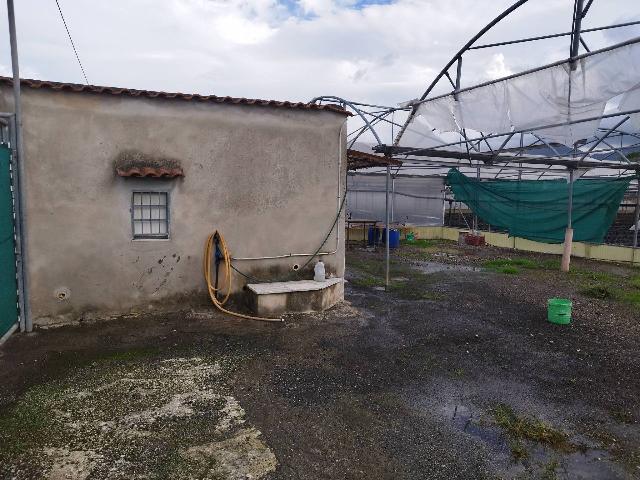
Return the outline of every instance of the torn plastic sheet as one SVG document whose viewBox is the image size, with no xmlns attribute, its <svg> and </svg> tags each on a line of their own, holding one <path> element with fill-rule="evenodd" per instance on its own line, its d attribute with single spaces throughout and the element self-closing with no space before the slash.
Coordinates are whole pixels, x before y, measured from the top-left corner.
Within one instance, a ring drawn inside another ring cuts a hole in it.
<svg viewBox="0 0 640 480">
<path fill-rule="evenodd" d="M 583 58 L 572 64 L 568 62 L 458 93 L 455 98 L 453 94 L 422 103 L 417 110 L 418 116 L 422 116 L 429 128 L 447 132 L 466 129 L 487 133 L 506 133 L 513 130 L 534 132 L 548 141 L 557 142 L 572 147 L 577 141 L 594 137 L 607 102 L 617 96 L 625 94 L 621 103 L 622 107 L 630 109 L 640 107 L 640 91 L 633 91 L 639 87 L 640 71 L 640 43 L 636 42 Z M 407 129 L 419 131 L 424 128 L 414 116 Z M 546 125 L 572 123 L 552 128 L 540 128 Z M 402 145 L 409 146 L 409 142 L 401 138 Z M 579 122 L 592 117 L 597 120 Z M 636 117 L 634 121 L 639 123 L 640 117 Z"/>
</svg>

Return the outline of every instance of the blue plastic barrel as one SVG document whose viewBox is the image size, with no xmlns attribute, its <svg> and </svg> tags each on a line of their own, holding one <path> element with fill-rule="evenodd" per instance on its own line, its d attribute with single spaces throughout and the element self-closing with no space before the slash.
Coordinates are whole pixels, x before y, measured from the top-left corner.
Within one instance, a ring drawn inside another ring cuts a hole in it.
<svg viewBox="0 0 640 480">
<path fill-rule="evenodd" d="M 374 246 L 378 244 L 379 242 L 379 229 L 373 226 L 370 226 L 368 230 L 368 237 L 367 237 L 369 246 Z"/>
<path fill-rule="evenodd" d="M 397 229 L 389 229 L 389 248 L 398 248 L 400 245 L 400 231 Z M 381 243 L 384 244 L 386 243 L 386 229 L 382 229 L 382 236 Z"/>
<path fill-rule="evenodd" d="M 400 231 L 396 229 L 390 229 L 389 234 L 389 247 L 392 248 L 398 248 L 400 245 Z"/>
</svg>

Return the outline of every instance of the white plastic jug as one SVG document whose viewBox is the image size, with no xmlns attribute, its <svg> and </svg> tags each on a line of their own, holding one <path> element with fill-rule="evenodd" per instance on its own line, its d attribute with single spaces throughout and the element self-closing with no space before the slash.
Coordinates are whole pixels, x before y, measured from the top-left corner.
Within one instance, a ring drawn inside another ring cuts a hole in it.
<svg viewBox="0 0 640 480">
<path fill-rule="evenodd" d="M 322 282 L 325 281 L 325 267 L 323 262 L 322 261 L 318 261 L 315 266 L 314 269 L 314 280 L 318 282 Z"/>
</svg>

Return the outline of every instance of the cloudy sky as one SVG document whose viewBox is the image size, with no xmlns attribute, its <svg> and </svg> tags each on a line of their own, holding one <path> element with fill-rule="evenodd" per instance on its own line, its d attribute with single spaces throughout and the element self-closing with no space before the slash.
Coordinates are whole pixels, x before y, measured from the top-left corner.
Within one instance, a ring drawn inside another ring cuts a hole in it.
<svg viewBox="0 0 640 480">
<path fill-rule="evenodd" d="M 456 50 L 491 19 L 513 2 L 510 0 L 86 0 L 59 0 L 91 84 L 158 90 L 305 101 L 319 95 L 336 95 L 355 100 L 393 105 L 418 96 Z M 21 72 L 23 77 L 82 83 L 83 79 L 66 34 L 54 0 L 16 0 Z M 497 77 L 568 56 L 568 38 L 538 43 L 484 50 L 466 56 L 464 63 L 464 84 Z M 573 0 L 532 0 L 486 36 L 487 42 L 570 30 Z M 640 19 L 640 7 L 631 6 L 638 0 L 596 0 L 584 24 L 589 27 Z M 5 2 L 0 2 L 0 75 L 10 75 L 10 55 Z M 595 48 L 640 34 L 640 30 L 626 29 L 585 35 L 590 47 Z"/>
</svg>

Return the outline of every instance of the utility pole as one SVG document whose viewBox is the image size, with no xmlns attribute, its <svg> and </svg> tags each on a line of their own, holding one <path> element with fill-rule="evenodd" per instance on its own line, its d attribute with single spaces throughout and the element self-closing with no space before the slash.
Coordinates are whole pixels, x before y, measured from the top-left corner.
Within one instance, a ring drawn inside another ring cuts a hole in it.
<svg viewBox="0 0 640 480">
<path fill-rule="evenodd" d="M 14 120 L 13 124 L 15 132 L 15 150 L 17 157 L 18 172 L 14 172 L 15 186 L 16 220 L 18 224 L 16 230 L 19 234 L 17 236 L 17 252 L 19 256 L 18 266 L 19 264 L 18 279 L 22 282 L 20 303 L 22 320 L 26 332 L 32 332 L 32 321 L 29 304 L 27 297 L 27 282 L 26 241 L 26 227 L 24 219 L 26 213 L 24 189 L 25 168 L 24 163 L 22 129 L 22 117 L 20 95 L 20 81 L 14 4 L 13 0 L 7 0 L 7 6 L 12 66 L 14 102 Z"/>
</svg>

